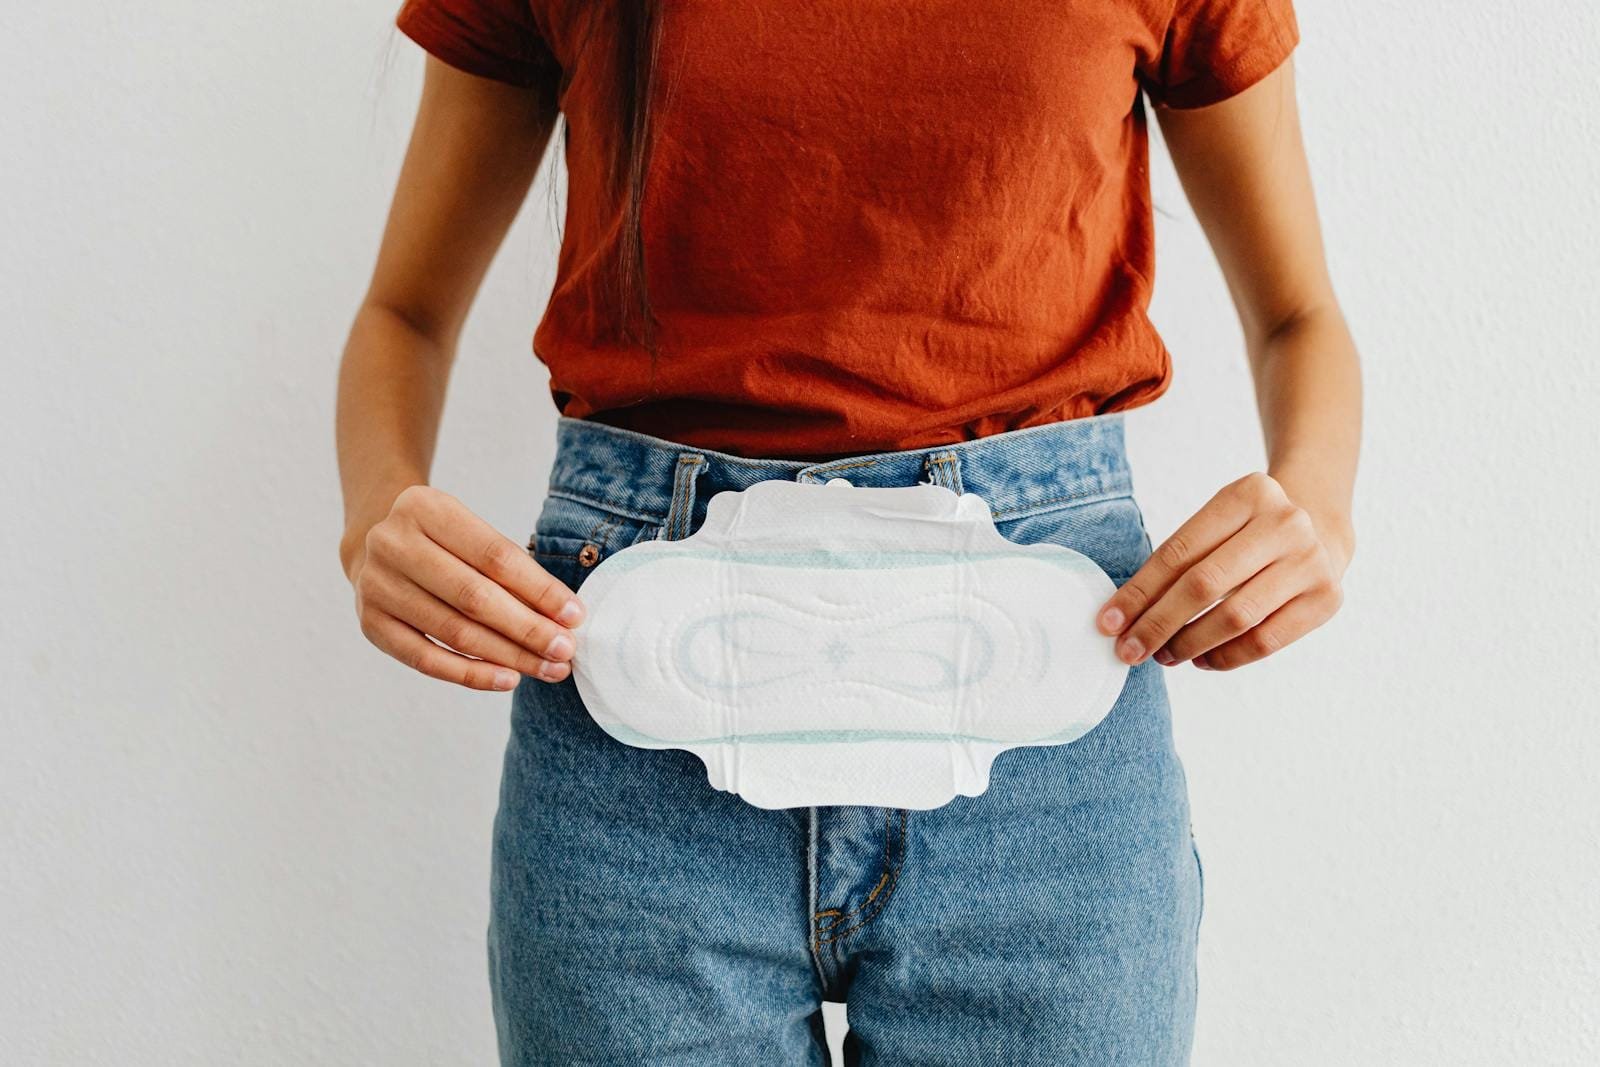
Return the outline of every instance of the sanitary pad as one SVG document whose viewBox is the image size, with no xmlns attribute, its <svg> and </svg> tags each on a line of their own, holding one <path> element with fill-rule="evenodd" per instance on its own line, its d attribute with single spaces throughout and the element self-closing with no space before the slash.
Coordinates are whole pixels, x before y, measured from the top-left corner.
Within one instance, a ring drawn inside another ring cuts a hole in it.
<svg viewBox="0 0 1600 1067">
<path fill-rule="evenodd" d="M 686 749 L 704 761 L 711 784 L 764 808 L 849 804 L 925 809 L 986 790 L 994 758 L 1012 747 L 1071 743 L 1101 722 L 1119 695 L 1128 670 L 1093 624 L 1095 610 L 1115 590 L 1111 579 L 1085 555 L 1056 544 L 1013 544 L 996 531 L 986 501 L 936 485 L 860 489 L 838 479 L 823 485 L 770 480 L 712 497 L 703 526 L 688 539 L 639 543 L 602 561 L 582 586 L 588 619 L 578 631 L 573 677 L 591 715 L 607 733 L 631 746 Z"/>
</svg>

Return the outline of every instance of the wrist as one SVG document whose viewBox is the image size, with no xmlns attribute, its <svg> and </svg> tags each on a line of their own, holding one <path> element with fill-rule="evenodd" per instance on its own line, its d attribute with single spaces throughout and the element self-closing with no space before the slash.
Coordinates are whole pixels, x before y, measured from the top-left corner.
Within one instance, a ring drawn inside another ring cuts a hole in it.
<svg viewBox="0 0 1600 1067">
<path fill-rule="evenodd" d="M 1291 469 L 1269 470 L 1270 475 L 1278 482 L 1291 502 L 1302 509 L 1310 516 L 1320 538 L 1341 573 L 1348 565 L 1355 550 L 1355 534 L 1348 494 L 1327 484 L 1327 480 L 1301 474 Z"/>
<path fill-rule="evenodd" d="M 387 479 L 352 500 L 346 508 L 346 525 L 339 544 L 340 561 L 347 578 L 352 580 L 365 553 L 365 542 L 369 531 L 389 515 L 397 498 L 410 486 L 427 483 L 424 476 L 407 473 L 401 476 Z"/>
<path fill-rule="evenodd" d="M 1347 511 L 1322 513 L 1308 508 L 1308 512 L 1326 549 L 1332 557 L 1339 575 L 1347 569 L 1354 553 L 1355 545 L 1355 533 L 1353 523 Z"/>
<path fill-rule="evenodd" d="M 372 524 L 359 527 L 349 527 L 341 538 L 339 545 L 339 555 L 342 568 L 348 580 L 354 582 L 356 571 L 365 552 L 365 541 L 367 533 Z"/>
</svg>

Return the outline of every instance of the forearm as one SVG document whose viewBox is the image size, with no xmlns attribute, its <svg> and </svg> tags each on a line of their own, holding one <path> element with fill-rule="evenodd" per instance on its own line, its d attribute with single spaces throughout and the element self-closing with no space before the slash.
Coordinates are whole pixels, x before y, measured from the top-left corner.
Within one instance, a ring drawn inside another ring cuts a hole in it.
<svg viewBox="0 0 1600 1067">
<path fill-rule="evenodd" d="M 1331 303 L 1291 319 L 1250 344 L 1250 357 L 1268 459 L 1268 471 L 1282 486 L 1292 501 L 1306 510 L 1347 563 L 1354 546 L 1351 510 L 1361 433 L 1362 391 L 1359 361 L 1355 345 L 1337 305 Z"/>
<path fill-rule="evenodd" d="M 369 302 L 362 306 L 351 329 L 340 368 L 336 420 L 337 453 L 344 501 L 344 532 L 340 544 L 340 560 L 348 576 L 368 530 L 387 515 L 396 497 L 407 487 L 428 481 L 453 355 L 453 345 L 421 331 L 389 308 Z"/>
</svg>

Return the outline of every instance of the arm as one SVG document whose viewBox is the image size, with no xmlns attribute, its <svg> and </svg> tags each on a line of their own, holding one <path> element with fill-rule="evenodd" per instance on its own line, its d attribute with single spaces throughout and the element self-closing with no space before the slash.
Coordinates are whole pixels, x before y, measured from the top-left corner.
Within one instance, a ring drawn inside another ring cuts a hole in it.
<svg viewBox="0 0 1600 1067">
<path fill-rule="evenodd" d="M 1101 631 L 1118 637 L 1118 654 L 1135 664 L 1152 656 L 1167 666 L 1190 659 L 1200 668 L 1229 669 L 1255 661 L 1289 644 L 1332 617 L 1342 599 L 1339 583 L 1354 551 L 1351 503 L 1360 437 L 1361 388 L 1358 358 L 1328 276 L 1294 95 L 1292 63 L 1288 63 L 1238 95 L 1213 106 L 1187 110 L 1157 109 L 1158 119 L 1183 186 L 1216 255 L 1243 327 L 1268 458 L 1268 469 L 1230 484 L 1173 534 L 1101 611 Z"/>
<path fill-rule="evenodd" d="M 464 73 L 429 56 L 415 124 L 393 198 L 373 277 L 350 330 L 339 373 L 336 436 L 346 518 L 339 557 L 354 588 L 363 631 L 380 648 L 426 674 L 477 688 L 510 689 L 521 672 L 555 681 L 565 676 L 572 643 L 556 620 L 576 624 L 576 600 L 511 542 L 449 496 L 427 485 L 446 390 L 461 327 L 485 273 L 527 193 L 549 141 L 556 114 L 553 102 L 535 91 Z"/>
</svg>

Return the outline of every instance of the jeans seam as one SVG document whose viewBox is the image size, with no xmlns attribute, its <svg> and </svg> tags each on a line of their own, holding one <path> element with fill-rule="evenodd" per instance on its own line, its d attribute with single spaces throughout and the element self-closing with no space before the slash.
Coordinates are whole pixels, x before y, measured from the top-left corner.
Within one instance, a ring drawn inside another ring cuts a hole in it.
<svg viewBox="0 0 1600 1067">
<path fill-rule="evenodd" d="M 906 853 L 906 833 L 908 814 L 907 809 L 899 809 L 899 833 L 897 842 L 893 831 L 894 811 L 886 811 L 884 870 L 877 885 L 861 905 L 847 913 L 840 915 L 829 924 L 825 931 L 819 928 L 815 938 L 817 945 L 841 941 L 866 925 L 883 910 L 896 888 Z M 862 915 L 858 922 L 844 930 L 835 932 L 837 927 L 855 915 Z M 819 911 L 816 916 L 827 914 Z"/>
<path fill-rule="evenodd" d="M 663 525 L 662 538 L 669 540 L 678 540 L 686 537 L 692 524 L 695 496 L 695 481 L 698 476 L 698 469 L 704 461 L 704 457 L 696 454 L 687 454 L 680 457 L 675 467 L 674 485 L 668 513 Z"/>
<path fill-rule="evenodd" d="M 603 518 L 592 527 L 585 539 L 588 543 L 595 544 L 597 548 L 603 552 L 608 546 L 613 529 L 611 529 L 621 521 L 617 516 L 608 516 Z M 603 536 L 600 534 L 603 529 Z"/>
<path fill-rule="evenodd" d="M 808 809 L 807 860 L 807 901 L 809 909 L 815 914 L 818 901 L 818 854 L 820 835 L 818 809 L 813 806 Z M 821 954 L 821 943 L 815 935 L 815 925 L 813 919 L 808 947 L 821 992 L 826 995 L 830 986 Z"/>
<path fill-rule="evenodd" d="M 680 502 L 685 486 L 685 481 L 681 476 L 681 462 L 675 466 L 675 477 L 666 517 L 663 521 L 660 537 L 666 540 L 674 540 L 680 520 Z"/>
<path fill-rule="evenodd" d="M 654 447 L 662 445 L 677 447 L 692 447 L 644 433 L 576 417 L 562 416 L 560 421 L 570 421 L 573 425 L 573 432 L 584 432 L 598 428 L 603 435 L 617 435 Z M 713 453 L 717 462 L 759 468 L 787 469 L 793 472 L 814 464 L 803 460 L 741 456 L 712 449 L 701 449 L 707 453 Z"/>
<path fill-rule="evenodd" d="M 1196 922 L 1195 927 L 1197 937 L 1203 919 L 1205 890 L 1204 867 L 1193 830 L 1191 825 L 1189 836 L 1192 855 L 1195 863 L 1198 893 Z"/>
<path fill-rule="evenodd" d="M 814 465 L 815 469 L 808 468 L 803 472 L 810 476 L 815 477 L 838 470 L 851 469 L 870 466 L 881 462 L 878 457 L 844 462 L 835 462 L 818 464 Z"/>
<path fill-rule="evenodd" d="M 607 549 L 612 534 L 622 521 L 620 517 L 608 516 L 601 519 L 581 539 L 589 544 L 593 544 L 602 553 Z M 537 544 L 541 536 L 536 530 L 529 538 L 526 548 L 529 556 L 579 560 L 579 553 L 564 553 L 538 550 Z M 578 539 L 572 535 L 546 534 L 546 538 L 566 536 Z"/>
<path fill-rule="evenodd" d="M 569 489 L 552 487 L 548 491 L 549 496 L 565 499 L 610 513 L 614 516 L 632 520 L 651 525 L 658 525 L 664 522 L 664 518 L 654 514 L 646 514 L 619 507 L 612 503 L 575 492 Z"/>
<path fill-rule="evenodd" d="M 840 909 L 825 909 L 815 913 L 816 918 L 829 917 L 828 928 L 836 927 L 872 904 L 888 879 L 891 865 L 892 831 L 891 823 L 893 810 L 886 810 L 883 858 L 883 867 L 878 881 L 861 905 L 842 913 Z"/>
<path fill-rule="evenodd" d="M 1013 518 L 1032 517 L 1049 512 L 1067 510 L 1072 507 L 1080 506 L 1120 499 L 1132 499 L 1133 495 L 1130 490 L 1122 487 L 1116 487 L 1089 494 L 1074 493 L 1030 502 L 1016 507 L 990 511 L 996 521 Z M 1055 504 L 1063 505 L 1055 508 L 1048 507 Z"/>
<path fill-rule="evenodd" d="M 909 455 L 941 447 L 962 451 L 995 439 L 993 443 L 1008 445 L 1042 435 L 1061 432 L 1068 427 L 1089 434 L 1114 437 L 1119 448 L 1125 415 L 1124 411 L 1107 411 L 1085 416 L 1053 419 L 1012 430 L 1002 431 L 973 440 L 905 449 L 880 450 L 884 456 Z M 573 416 L 561 416 L 558 420 L 558 435 L 563 432 L 579 434 L 591 432 L 628 439 L 650 446 L 695 447 L 683 442 L 672 441 L 645 433 Z M 828 461 L 813 462 L 803 459 L 743 456 L 715 449 L 699 448 L 716 462 L 754 467 L 786 468 L 795 473 L 806 467 L 826 466 Z"/>
<path fill-rule="evenodd" d="M 927 460 L 928 473 L 932 482 L 959 494 L 963 492 L 958 464 L 959 456 L 954 452 L 944 452 L 932 456 Z"/>
</svg>

